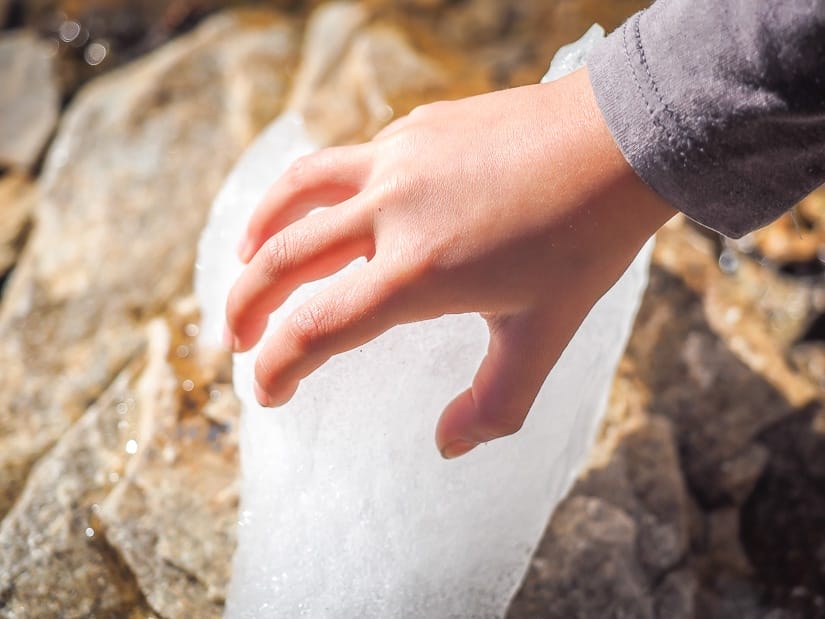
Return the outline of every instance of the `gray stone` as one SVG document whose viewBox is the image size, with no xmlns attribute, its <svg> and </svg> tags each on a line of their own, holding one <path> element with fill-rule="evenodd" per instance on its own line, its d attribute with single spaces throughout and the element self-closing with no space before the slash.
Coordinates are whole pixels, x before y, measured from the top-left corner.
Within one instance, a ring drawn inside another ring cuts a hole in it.
<svg viewBox="0 0 825 619">
<path fill-rule="evenodd" d="M 0 160 L 0 167 L 30 168 L 36 163 L 57 122 L 59 107 L 59 95 L 53 72 L 53 63 L 49 45 L 27 30 L 10 34 L 0 32 L 0 83 L 4 86 L 0 90 Z M 4 8 L 0 6 L 0 22 Z"/>
<path fill-rule="evenodd" d="M 652 579 L 656 579 L 665 571 L 680 561 L 687 551 L 690 534 L 690 498 L 683 479 L 670 423 L 661 417 L 647 417 L 642 422 L 630 426 L 619 437 L 609 460 L 605 465 L 591 468 L 584 473 L 574 489 L 574 493 L 601 498 L 630 514 L 636 523 L 638 540 L 637 546 L 638 558 Z"/>
<path fill-rule="evenodd" d="M 597 498 L 576 496 L 564 501 L 556 511 L 546 533 L 524 586 L 515 599 L 508 614 L 511 619 L 534 617 L 566 619 L 573 617 L 580 619 L 645 619 L 654 617 L 651 599 L 643 571 L 636 558 L 635 548 L 637 528 L 631 517 L 626 513 Z"/>
</svg>

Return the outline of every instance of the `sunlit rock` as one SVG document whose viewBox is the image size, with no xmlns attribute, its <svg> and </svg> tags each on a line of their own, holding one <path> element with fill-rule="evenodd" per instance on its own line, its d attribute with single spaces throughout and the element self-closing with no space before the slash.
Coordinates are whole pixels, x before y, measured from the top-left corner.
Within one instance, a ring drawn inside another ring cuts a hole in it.
<svg viewBox="0 0 825 619">
<path fill-rule="evenodd" d="M 12 34 L 0 33 L 0 134 L 0 167 L 15 167 L 27 169 L 36 163 L 57 121 L 59 106 L 59 95 L 53 67 L 52 56 L 48 43 L 40 40 L 31 32 L 22 31 Z M 4 10 L 0 6 L 0 22 L 2 22 Z"/>
<path fill-rule="evenodd" d="M 368 139 L 393 118 L 394 113 L 406 112 L 417 102 L 433 100 L 444 94 L 448 81 L 444 71 L 432 60 L 413 49 L 398 29 L 369 23 L 370 14 L 363 6 L 353 3 L 336 2 L 325 5 L 314 12 L 306 28 L 299 71 L 296 75 L 288 106 L 304 120 L 311 136 L 321 144 L 337 144 Z"/>
<path fill-rule="evenodd" d="M 20 252 L 26 231 L 29 225 L 31 214 L 34 208 L 37 193 L 31 180 L 22 174 L 12 173 L 0 178 L 0 282 L 16 262 Z"/>
<path fill-rule="evenodd" d="M 144 338 L 141 325 L 164 309 L 171 299 L 190 290 L 196 244 L 211 202 L 228 170 L 254 135 L 280 111 L 290 82 L 289 75 L 298 51 L 298 29 L 293 23 L 267 12 L 247 11 L 221 15 L 209 20 L 191 34 L 130 65 L 93 82 L 76 96 L 48 153 L 40 181 L 41 198 L 34 213 L 37 223 L 27 247 L 5 290 L 0 315 L 0 516 L 9 508 L 32 463 L 63 434 L 138 350 Z"/>
<path fill-rule="evenodd" d="M 549 377 L 521 433 L 479 448 L 460 461 L 443 461 L 432 444 L 435 422 L 444 405 L 468 384 L 486 348 L 487 330 L 483 320 L 474 314 L 397 327 L 364 347 L 336 357 L 304 382 L 291 402 L 278 410 L 260 409 L 251 391 L 256 350 L 235 357 L 234 383 L 245 409 L 242 424 L 243 501 L 228 613 L 230 617 L 288 616 L 345 617 L 423 616 L 501 616 L 523 575 L 549 515 L 575 477 L 600 420 L 616 364 L 624 346 L 645 283 L 649 252 L 646 248 L 625 275 L 595 307 Z M 196 285 L 204 315 L 204 336 L 216 342 L 221 329 L 225 296 L 241 268 L 232 251 L 249 215 L 267 186 L 298 156 L 315 148 L 298 116 L 288 114 L 269 127 L 238 164 L 219 196 L 200 244 Z M 274 314 L 271 324 L 277 324 L 298 304 L 331 280 L 303 286 Z"/>
<path fill-rule="evenodd" d="M 0 617 L 148 616 L 157 613 L 168 619 L 220 617 L 229 577 L 229 557 L 234 550 L 237 513 L 237 401 L 227 389 L 228 359 L 201 353 L 184 325 L 197 319 L 192 302 L 178 305 L 165 320 L 153 320 L 148 327 L 148 347 L 35 466 L 24 491 L 0 526 Z M 223 420 L 216 423 L 205 412 L 222 402 Z M 175 352 L 183 345 L 191 351 L 185 358 Z M 193 381 L 193 389 L 187 392 L 181 387 L 184 380 Z M 223 394 L 217 399 L 210 395 L 215 389 Z"/>
</svg>

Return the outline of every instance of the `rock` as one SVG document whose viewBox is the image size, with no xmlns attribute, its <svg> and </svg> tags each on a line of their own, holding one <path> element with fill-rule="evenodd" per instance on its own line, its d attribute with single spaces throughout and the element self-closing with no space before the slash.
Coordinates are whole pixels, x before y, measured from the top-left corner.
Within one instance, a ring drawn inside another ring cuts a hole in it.
<svg viewBox="0 0 825 619">
<path fill-rule="evenodd" d="M 0 177 L 0 288 L 6 275 L 16 262 L 29 226 L 31 214 L 34 208 L 36 200 L 36 193 L 34 185 L 25 175 L 14 173 Z"/>
<path fill-rule="evenodd" d="M 232 394 L 214 384 L 216 373 L 215 359 L 199 360 L 194 340 L 184 336 L 185 320 L 177 320 L 171 337 L 166 324 L 154 323 L 147 364 L 136 389 L 134 405 L 139 414 L 136 424 L 135 457 L 124 469 L 122 482 L 102 501 L 99 515 L 108 541 L 132 571 L 143 594 L 150 605 L 165 618 L 221 617 L 230 574 L 230 558 L 234 549 L 237 518 L 237 419 L 240 404 Z M 224 422 L 214 422 L 203 413 L 207 405 L 222 401 L 224 410 L 233 413 Z M 187 348 L 186 357 L 181 357 L 181 345 Z M 228 354 L 222 364 L 228 367 Z"/>
<path fill-rule="evenodd" d="M 320 144 L 335 144 L 367 140 L 391 120 L 395 113 L 404 114 L 417 104 L 439 98 L 445 91 L 448 81 L 446 75 L 435 62 L 416 52 L 397 30 L 384 26 L 365 26 L 369 14 L 359 4 L 331 3 L 315 10 L 307 26 L 301 64 L 290 99 L 289 107 L 303 117 L 313 138 Z"/>
<path fill-rule="evenodd" d="M 132 612 L 147 616 L 152 609 L 165 617 L 219 617 L 228 580 L 237 514 L 237 401 L 227 395 L 219 396 L 236 415 L 229 422 L 215 423 L 201 413 L 225 377 L 228 359 L 202 355 L 186 329 L 197 316 L 178 310 L 167 321 L 155 320 L 149 324 L 148 349 L 122 372 L 113 384 L 36 466 L 23 493 L 0 528 L 0 616 L 4 608 L 21 616 L 125 616 Z"/>
<path fill-rule="evenodd" d="M 695 619 L 700 615 L 696 615 L 696 598 L 699 587 L 697 580 L 693 573 L 688 570 L 681 570 L 669 573 L 655 591 L 655 617 L 662 619 Z"/>
<path fill-rule="evenodd" d="M 647 295 L 627 352 L 638 364 L 639 380 L 647 386 L 651 395 L 649 407 L 652 412 L 668 417 L 672 422 L 688 484 L 703 508 L 717 507 L 731 502 L 740 504 L 758 477 L 764 464 L 763 454 L 749 446 L 762 430 L 794 413 L 794 403 L 786 398 L 802 398 L 795 386 L 800 384 L 806 387 L 811 398 L 815 392 L 811 384 L 790 369 L 776 341 L 766 337 L 757 316 L 745 327 L 746 315 L 742 309 L 741 330 L 734 333 L 730 328 L 721 338 L 710 327 L 702 300 L 683 281 L 654 266 Z M 733 352 L 724 339 L 728 335 L 766 344 L 760 354 L 764 360 L 761 367 L 768 377 L 756 373 Z M 684 251 L 682 261 L 672 261 L 692 278 L 698 279 L 689 251 Z M 657 246 L 656 255 L 670 252 Z"/>
<path fill-rule="evenodd" d="M 30 32 L 22 31 L 11 34 L 0 33 L 0 81 L 3 85 L 0 96 L 0 167 L 31 168 L 38 160 L 46 143 L 50 137 L 57 121 L 59 108 L 59 96 L 54 74 L 49 45 Z"/>
<path fill-rule="evenodd" d="M 61 436 L 139 350 L 143 340 L 141 324 L 164 309 L 172 298 L 190 289 L 196 242 L 206 217 L 208 206 L 234 159 L 258 130 L 282 108 L 298 43 L 294 25 L 267 12 L 246 12 L 218 15 L 192 33 L 128 67 L 100 78 L 79 94 L 68 111 L 46 160 L 40 187 L 42 196 L 35 213 L 38 222 L 24 255 L 7 286 L 0 312 L 0 493 L 0 515 L 9 508 L 31 464 Z"/>
<path fill-rule="evenodd" d="M 825 256 L 822 251 L 825 246 L 825 189 L 820 189 L 802 200 L 794 210 L 785 214 L 772 224 L 752 233 L 750 241 L 755 251 L 769 260 L 784 268 L 790 269 L 808 264 L 819 264 L 821 269 L 821 261 Z"/>
<path fill-rule="evenodd" d="M 98 520 L 99 502 L 108 493 L 124 459 L 123 447 L 130 433 L 119 429 L 117 407 L 131 398 L 129 384 L 137 372 L 137 364 L 132 364 L 121 375 L 32 472 L 25 490 L 0 526 L 0 613 L 4 617 L 62 616 L 81 617 L 99 613 L 104 616 L 126 615 L 127 610 L 140 605 L 141 596 L 135 580 L 106 541 Z"/>
<path fill-rule="evenodd" d="M 736 268 L 727 273 L 719 266 L 726 253 L 720 255 L 712 241 L 682 218 L 675 218 L 658 233 L 654 262 L 681 280 L 699 298 L 707 324 L 721 339 L 720 345 L 725 346 L 754 373 L 761 376 L 793 406 L 797 407 L 821 396 L 821 391 L 816 382 L 801 374 L 788 361 L 787 348 L 797 341 L 808 328 L 812 311 L 825 305 L 825 301 L 819 299 L 816 289 L 781 276 L 744 255 L 736 259 Z M 697 349 L 685 354 L 696 354 Z M 695 371 L 698 363 L 692 362 Z"/>
<path fill-rule="evenodd" d="M 638 424 L 625 428 L 623 433 L 612 440 L 612 452 L 606 465 L 592 467 L 583 473 L 573 490 L 574 494 L 597 497 L 626 512 L 633 518 L 637 528 L 637 544 L 638 558 L 654 581 L 667 570 L 678 563 L 686 554 L 690 535 L 690 499 L 683 479 L 670 423 L 661 417 L 648 417 Z"/>
<path fill-rule="evenodd" d="M 736 573 L 740 575 L 748 575 L 753 571 L 740 541 L 740 514 L 738 508 L 725 508 L 708 513 L 708 540 L 707 545 L 709 557 L 716 569 Z"/>
<path fill-rule="evenodd" d="M 507 617 L 511 619 L 538 617 L 566 619 L 573 617 L 580 619 L 642 619 L 654 617 L 652 603 L 642 569 L 635 557 L 636 527 L 633 520 L 628 514 L 598 498 L 575 496 L 564 501 L 557 510 L 549 526 L 525 585 L 514 600 Z"/>
</svg>

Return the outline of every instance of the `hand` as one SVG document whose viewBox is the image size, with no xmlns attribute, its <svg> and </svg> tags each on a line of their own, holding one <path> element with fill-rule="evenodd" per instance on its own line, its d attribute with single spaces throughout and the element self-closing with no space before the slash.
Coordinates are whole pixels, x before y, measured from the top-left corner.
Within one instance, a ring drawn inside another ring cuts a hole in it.
<svg viewBox="0 0 825 619">
<path fill-rule="evenodd" d="M 238 253 L 248 265 L 230 293 L 227 306 L 227 345 L 236 352 L 250 349 L 261 337 L 269 316 L 300 284 L 333 274 L 361 255 L 369 261 L 298 308 L 266 343 L 256 362 L 256 395 L 263 406 L 288 402 L 301 380 L 334 355 L 365 344 L 393 326 L 452 313 L 481 312 L 490 326 L 490 346 L 470 388 L 455 398 L 443 412 L 435 436 L 444 457 L 460 456 L 480 443 L 518 431 L 547 374 L 592 306 L 623 272 L 645 241 L 675 212 L 639 180 L 616 147 L 593 98 L 585 68 L 557 82 L 423 106 L 387 127 L 369 143 L 323 150 L 296 162 L 272 187 L 251 219 Z M 306 218 L 309 211 L 324 204 L 333 206 Z"/>
</svg>

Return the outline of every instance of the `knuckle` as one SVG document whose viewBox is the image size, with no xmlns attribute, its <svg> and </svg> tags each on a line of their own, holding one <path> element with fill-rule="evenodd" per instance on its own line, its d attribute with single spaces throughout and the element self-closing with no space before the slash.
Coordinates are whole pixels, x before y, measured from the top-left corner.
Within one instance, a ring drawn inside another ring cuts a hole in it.
<svg viewBox="0 0 825 619">
<path fill-rule="evenodd" d="M 284 179 L 293 190 L 299 190 L 308 184 L 308 180 L 314 168 L 315 156 L 311 154 L 299 157 L 290 165 L 284 175 Z"/>
<path fill-rule="evenodd" d="M 478 412 L 479 423 L 484 434 L 488 435 L 492 439 L 512 435 L 518 432 L 522 427 L 524 420 L 522 416 L 504 414 L 500 411 L 482 407 Z"/>
<path fill-rule="evenodd" d="M 262 272 L 266 279 L 271 282 L 277 280 L 282 272 L 287 268 L 293 255 L 288 235 L 284 233 L 280 233 L 269 239 L 264 245 Z"/>
<path fill-rule="evenodd" d="M 323 310 L 317 303 L 309 303 L 297 309 L 288 321 L 286 327 L 289 339 L 297 351 L 301 353 L 308 353 L 316 350 L 328 334 L 328 324 Z"/>
<path fill-rule="evenodd" d="M 254 376 L 257 383 L 262 386 L 265 390 L 269 390 L 274 383 L 275 374 L 274 369 L 264 354 L 259 355 L 255 363 L 254 372 Z"/>
</svg>

